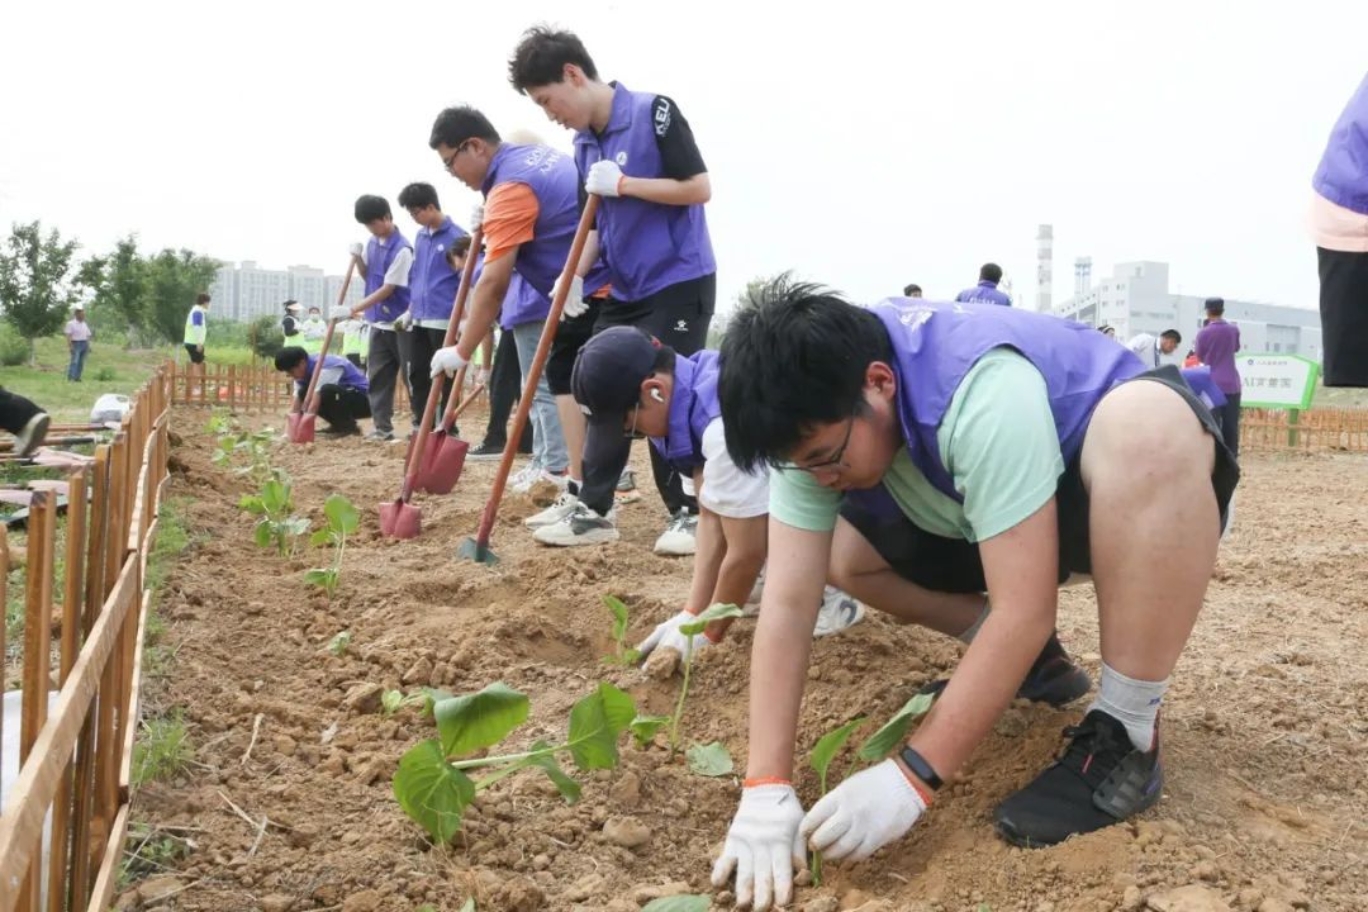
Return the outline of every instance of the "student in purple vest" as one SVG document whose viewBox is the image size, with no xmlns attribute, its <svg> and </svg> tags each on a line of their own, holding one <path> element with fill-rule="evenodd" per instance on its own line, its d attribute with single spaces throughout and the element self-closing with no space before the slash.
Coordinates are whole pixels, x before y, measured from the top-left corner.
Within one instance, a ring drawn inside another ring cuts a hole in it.
<svg viewBox="0 0 1368 912">
<path fill-rule="evenodd" d="M 790 901 L 792 873 L 809 846 L 838 861 L 858 861 L 907 833 L 985 738 L 1015 695 L 1047 699 L 1051 679 L 1070 683 L 1079 675 L 1054 637 L 1058 585 L 1073 573 L 1092 574 L 1098 595 L 1102 662 L 1100 690 L 1057 761 L 995 809 L 998 833 L 1019 846 L 1044 846 L 1130 818 L 1159 800 L 1162 784 L 1157 722 L 1162 696 L 1202 604 L 1238 469 L 1210 416 L 1172 365 L 1147 371 L 1133 353 L 1082 324 L 1012 308 L 891 299 L 862 309 L 821 288 L 780 280 L 762 289 L 734 316 L 720 350 L 719 398 L 729 453 L 740 469 L 771 467 L 768 568 L 752 655 L 748 768 L 740 804 L 712 877 L 720 887 L 737 871 L 737 900 L 760 909 Z M 817 594 L 828 579 L 868 606 L 969 643 L 930 715 L 890 759 L 847 778 L 805 813 L 792 785 L 795 740 Z"/>
<path fill-rule="evenodd" d="M 388 201 L 379 196 L 365 195 L 357 199 L 354 211 L 356 220 L 367 228 L 372 236 L 366 246 L 354 244 L 351 250 L 357 269 L 365 278 L 365 298 L 354 307 L 345 304 L 334 306 L 331 317 L 339 321 L 355 319 L 363 313 L 370 327 L 367 360 L 370 408 L 375 427 L 366 439 L 383 442 L 394 440 L 393 412 L 396 383 L 403 374 L 409 342 L 407 333 L 396 329 L 395 321 L 409 310 L 409 278 L 414 259 L 412 247 L 396 227 Z"/>
<path fill-rule="evenodd" d="M 579 38 L 570 32 L 535 28 L 524 34 L 508 66 L 513 88 L 530 96 L 554 121 L 575 131 L 575 163 L 584 182 L 584 201 L 590 192 L 601 197 L 596 225 L 577 270 L 566 313 L 573 318 L 584 308 L 583 279 L 601 255 L 613 287 L 595 322 L 595 332 L 614 325 L 637 325 L 683 356 L 703 349 L 716 302 L 716 266 L 703 210 L 711 195 L 710 177 L 688 124 L 673 99 L 652 93 L 631 91 L 620 83 L 600 81 L 596 67 Z M 586 449 L 597 457 L 585 460 L 581 506 L 559 523 L 539 529 L 534 536 L 545 544 L 568 546 L 615 540 L 614 492 L 630 454 L 630 442 L 618 436 L 610 445 L 587 441 Z M 658 489 L 672 518 L 655 545 L 658 554 L 693 554 L 697 502 L 683 491 L 681 478 L 652 448 L 651 456 Z"/>
<path fill-rule="evenodd" d="M 328 423 L 328 427 L 318 432 L 326 436 L 341 437 L 361 434 L 358 419 L 370 417 L 371 413 L 368 395 L 368 382 L 365 374 L 345 357 L 333 354 L 326 354 L 316 393 L 318 400 L 318 416 Z M 274 361 L 277 370 L 285 373 L 295 380 L 295 397 L 301 399 L 306 392 L 318 357 L 307 353 L 299 346 L 288 346 L 277 352 Z"/>
<path fill-rule="evenodd" d="M 1218 410 L 1225 443 L 1233 454 L 1238 455 L 1239 445 L 1239 426 L 1242 383 L 1234 358 L 1240 347 L 1240 334 L 1237 326 L 1226 321 L 1223 316 L 1225 307 L 1223 298 L 1208 298 L 1205 303 L 1207 318 L 1206 325 L 1198 332 L 1195 342 L 1195 351 L 1201 362 L 1210 368 L 1211 377 L 1227 400 Z"/>
<path fill-rule="evenodd" d="M 469 249 L 469 234 L 441 211 L 436 189 L 428 183 L 411 183 L 399 193 L 398 202 L 420 227 L 414 241 L 413 264 L 409 279 L 410 300 L 408 310 L 395 321 L 397 330 L 408 333 L 409 346 L 407 369 L 414 426 L 420 423 L 433 380 L 430 373 L 432 355 L 441 347 L 452 313 L 461 273 L 452 266 L 448 253 L 460 246 Z M 450 386 L 443 380 L 441 407 L 445 408 Z"/>
<path fill-rule="evenodd" d="M 997 288 L 1002 278 L 1002 268 L 994 263 L 986 263 L 981 267 L 978 285 L 961 291 L 954 300 L 963 303 L 981 303 L 1012 307 L 1011 297 Z"/>
<path fill-rule="evenodd" d="M 467 364 L 499 316 L 517 277 L 526 287 L 526 297 L 515 295 L 514 305 L 529 310 L 511 325 L 524 378 L 531 366 L 549 308 L 549 298 L 567 260 L 577 223 L 577 177 L 571 158 L 545 145 L 505 143 L 484 114 L 468 106 L 445 109 L 436 118 L 429 142 L 450 174 L 485 197 L 471 217 L 472 230 L 482 226 L 485 248 L 480 273 L 469 300 L 467 322 L 456 345 L 440 349 L 432 358 L 432 376 L 445 371 L 450 377 Z M 515 482 L 515 487 L 528 487 L 539 478 L 566 488 L 568 459 L 554 401 L 542 373 L 531 410 L 534 425 L 534 460 Z"/>
<path fill-rule="evenodd" d="M 916 284 L 908 284 L 903 291 L 903 296 L 910 298 L 923 298 L 923 293 L 922 288 Z"/>
</svg>

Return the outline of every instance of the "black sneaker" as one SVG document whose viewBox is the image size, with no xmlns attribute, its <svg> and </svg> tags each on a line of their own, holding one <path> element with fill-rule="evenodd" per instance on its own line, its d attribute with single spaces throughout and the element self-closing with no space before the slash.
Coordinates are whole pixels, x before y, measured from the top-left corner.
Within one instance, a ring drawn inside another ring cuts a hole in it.
<svg viewBox="0 0 1368 912">
<path fill-rule="evenodd" d="M 485 441 L 467 451 L 466 459 L 478 461 L 488 461 L 500 459 L 502 456 L 505 444 L 495 444 Z"/>
<path fill-rule="evenodd" d="M 1059 709 L 1087 694 L 1091 688 L 1091 679 L 1085 670 L 1074 664 L 1062 650 L 1058 654 L 1039 658 L 1018 690 L 1016 697 L 1038 703 L 1044 703 Z M 948 679 L 937 679 L 923 686 L 918 692 L 938 697 L 948 683 Z"/>
<path fill-rule="evenodd" d="M 1064 735 L 1072 740 L 1061 757 L 1028 785 L 1001 803 L 994 814 L 997 831 L 1008 841 L 1022 847 L 1052 846 L 1074 835 L 1092 832 L 1129 818 L 1153 806 L 1161 796 L 1163 779 L 1157 731 L 1153 748 L 1147 752 L 1135 748 L 1123 724 L 1101 710 L 1090 710 L 1078 726 L 1065 729 Z"/>
<path fill-rule="evenodd" d="M 353 425 L 349 427 L 328 426 L 318 431 L 318 435 L 330 438 L 343 438 L 351 436 L 360 436 L 362 432 L 359 425 Z"/>
</svg>

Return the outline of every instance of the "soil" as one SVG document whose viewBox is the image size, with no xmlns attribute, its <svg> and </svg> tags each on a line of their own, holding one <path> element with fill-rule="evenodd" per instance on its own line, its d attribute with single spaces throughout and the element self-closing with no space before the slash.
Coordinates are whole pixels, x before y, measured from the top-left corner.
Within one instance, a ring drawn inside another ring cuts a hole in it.
<svg viewBox="0 0 1368 912">
<path fill-rule="evenodd" d="M 211 462 L 204 413 L 181 411 L 169 493 L 187 517 L 194 539 L 158 599 L 175 659 L 148 704 L 183 709 L 196 759 L 177 780 L 146 785 L 134 795 L 132 819 L 190 837 L 190 852 L 163 875 L 121 894 L 122 907 L 193 910 L 457 910 L 473 895 L 480 910 L 634 910 L 662 892 L 712 893 L 707 875 L 738 799 L 738 780 L 697 776 L 659 744 L 643 750 L 623 742 L 621 768 L 581 775 L 583 800 L 567 806 L 543 776 L 521 773 L 482 793 L 453 846 L 433 848 L 392 797 L 390 781 L 401 753 L 433 730 L 416 708 L 358 712 L 346 699 L 358 685 L 473 691 L 499 679 L 531 696 L 532 717 L 508 742 L 511 749 L 562 733 L 570 705 L 604 679 L 627 689 L 646 711 L 668 713 L 678 684 L 604 664 L 612 646 L 604 593 L 619 595 L 631 607 L 633 642 L 677 609 L 685 594 L 691 564 L 650 551 L 664 521 L 639 447 L 642 500 L 619 510 L 620 543 L 568 552 L 536 546 L 520 523 L 539 507 L 528 496 L 508 495 L 493 538 L 501 562 L 493 567 L 455 560 L 456 545 L 474 531 L 497 463 L 469 463 L 455 493 L 421 498 L 423 534 L 404 543 L 380 536 L 375 505 L 397 493 L 405 448 L 352 441 L 277 446 L 272 460 L 295 480 L 295 500 L 318 525 L 326 493 L 339 490 L 363 509 L 363 530 L 348 544 L 339 594 L 331 602 L 302 583 L 303 570 L 324 563 L 322 550 L 285 560 L 251 544 L 252 520 L 235 505 L 247 482 Z M 993 806 L 1048 763 L 1080 711 L 1015 705 L 955 784 L 908 837 L 860 866 L 828 870 L 824 885 L 800 889 L 794 907 L 814 912 L 901 910 L 928 912 L 1109 912 L 1113 910 L 1368 910 L 1368 550 L 1368 458 L 1255 456 L 1246 461 L 1235 532 L 1225 543 L 1201 618 L 1166 700 L 1167 785 L 1163 801 L 1137 820 L 1045 850 L 1012 849 L 991 828 Z M 922 683 L 954 666 L 958 644 L 871 613 L 860 626 L 816 642 L 801 722 L 800 755 L 825 731 L 861 713 L 885 719 Z M 744 770 L 747 675 L 753 623 L 743 622 L 697 661 L 684 727 L 690 742 L 723 741 Z M 1099 667 L 1095 597 L 1088 585 L 1062 593 L 1059 625 L 1064 640 L 1096 677 Z M 343 629 L 353 636 L 344 656 L 330 655 L 326 643 Z M 816 796 L 816 775 L 804 768 L 797 784 L 807 804 Z M 849 750 L 833 767 L 833 780 L 853 770 Z"/>
</svg>

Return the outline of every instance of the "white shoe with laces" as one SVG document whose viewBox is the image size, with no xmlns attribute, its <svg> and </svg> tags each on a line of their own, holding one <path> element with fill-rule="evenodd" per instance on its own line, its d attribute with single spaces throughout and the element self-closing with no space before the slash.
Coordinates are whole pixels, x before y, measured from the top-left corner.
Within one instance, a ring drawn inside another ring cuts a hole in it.
<svg viewBox="0 0 1368 912">
<path fill-rule="evenodd" d="M 687 556 L 694 555 L 696 551 L 696 536 L 697 516 L 689 513 L 682 508 L 674 516 L 654 545 L 654 553 L 664 556 Z"/>
<path fill-rule="evenodd" d="M 543 510 L 524 520 L 524 525 L 531 529 L 538 529 L 559 523 L 575 511 L 580 502 L 578 497 L 567 490 L 562 492 L 552 504 Z"/>
<path fill-rule="evenodd" d="M 864 617 L 864 608 L 857 600 L 835 587 L 825 586 L 823 600 L 813 633 L 814 639 L 841 632 L 859 622 Z"/>
</svg>

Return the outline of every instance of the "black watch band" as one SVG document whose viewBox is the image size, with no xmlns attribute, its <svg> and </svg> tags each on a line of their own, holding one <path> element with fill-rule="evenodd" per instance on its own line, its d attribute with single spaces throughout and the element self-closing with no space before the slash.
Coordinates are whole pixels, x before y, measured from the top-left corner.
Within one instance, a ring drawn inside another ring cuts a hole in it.
<svg viewBox="0 0 1368 912">
<path fill-rule="evenodd" d="M 904 747 L 900 755 L 906 766 L 933 791 L 938 790 L 942 787 L 943 781 L 921 754 L 911 747 Z"/>
</svg>

